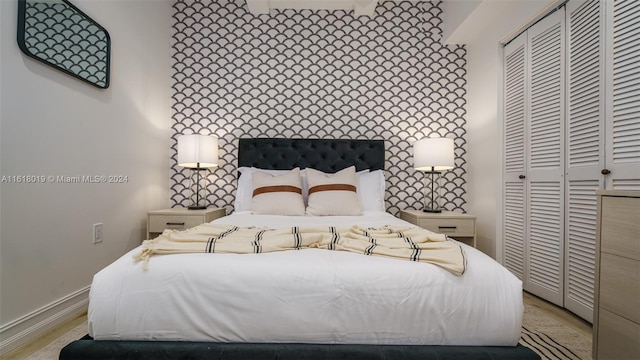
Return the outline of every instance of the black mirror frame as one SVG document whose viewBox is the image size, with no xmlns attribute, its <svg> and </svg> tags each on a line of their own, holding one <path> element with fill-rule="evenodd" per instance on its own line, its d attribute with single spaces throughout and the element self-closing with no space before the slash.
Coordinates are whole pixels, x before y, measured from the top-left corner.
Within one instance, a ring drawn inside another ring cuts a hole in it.
<svg viewBox="0 0 640 360">
<path fill-rule="evenodd" d="M 94 20 L 67 0 L 63 0 L 61 1 L 105 33 L 107 46 L 106 51 L 106 65 L 104 86 L 95 83 L 77 74 L 54 63 L 49 62 L 44 59 L 37 56 L 30 51 L 25 41 L 26 13 L 26 4 L 27 0 L 18 0 L 18 15 L 17 38 L 18 45 L 22 52 L 28 56 L 38 61 L 54 68 L 80 80 L 102 89 L 108 88 L 110 84 L 110 56 L 111 44 L 109 32 Z"/>
</svg>

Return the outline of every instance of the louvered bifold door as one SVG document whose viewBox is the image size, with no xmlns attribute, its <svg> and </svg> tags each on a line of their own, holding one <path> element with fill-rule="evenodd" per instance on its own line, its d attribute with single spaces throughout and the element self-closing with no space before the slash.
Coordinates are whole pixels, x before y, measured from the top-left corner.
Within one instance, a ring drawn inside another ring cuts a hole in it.
<svg viewBox="0 0 640 360">
<path fill-rule="evenodd" d="M 528 271 L 524 289 L 549 301 L 562 306 L 563 302 L 564 264 L 564 175 L 565 63 L 564 8 L 543 19 L 527 31 L 530 60 L 529 69 L 529 119 L 527 132 L 529 138 L 527 171 L 528 199 Z"/>
<path fill-rule="evenodd" d="M 565 210 L 565 274 L 564 307 L 592 323 L 593 315 L 596 221 L 597 203 L 596 190 L 604 188 L 604 175 L 600 174 L 604 166 L 604 19 L 603 3 L 598 0 L 574 1 L 568 3 L 566 9 L 567 37 L 567 112 Z"/>
<path fill-rule="evenodd" d="M 606 117 L 607 121 L 606 144 L 606 167 L 611 173 L 607 177 L 607 188 L 615 190 L 640 190 L 640 34 L 640 0 L 614 0 L 606 2 L 607 10 L 607 93 Z"/>
<path fill-rule="evenodd" d="M 525 161 L 526 141 L 526 100 L 527 96 L 526 79 L 526 32 L 504 47 L 504 124 L 503 129 L 504 133 L 503 152 L 505 158 L 503 172 L 504 176 L 503 189 L 503 265 L 524 282 L 526 251 L 526 185 L 525 177 L 526 165 Z"/>
</svg>

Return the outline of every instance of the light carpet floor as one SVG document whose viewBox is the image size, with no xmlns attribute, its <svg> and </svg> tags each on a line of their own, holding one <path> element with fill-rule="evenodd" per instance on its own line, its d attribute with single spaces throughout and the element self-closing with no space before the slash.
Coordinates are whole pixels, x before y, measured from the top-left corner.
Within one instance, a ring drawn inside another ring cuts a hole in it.
<svg viewBox="0 0 640 360">
<path fill-rule="evenodd" d="M 569 351 L 554 352 L 547 353 L 539 348 L 534 350 L 540 354 L 543 360 L 572 359 L 581 359 L 586 360 L 591 359 L 591 338 L 585 336 L 536 309 L 532 306 L 525 304 L 525 309 L 523 327 L 527 330 L 523 330 L 523 340 L 525 336 L 534 339 L 529 341 L 546 341 L 552 344 L 555 342 Z M 26 360 L 53 360 L 58 359 L 59 353 L 62 348 L 69 343 L 82 337 L 87 334 L 87 323 L 82 323 L 58 338 L 51 343 L 27 357 Z"/>
<path fill-rule="evenodd" d="M 540 355 L 543 360 L 588 360 L 592 359 L 591 355 L 592 349 L 592 339 L 551 317 L 532 306 L 525 303 L 522 337 L 521 344 L 530 348 Z"/>
<path fill-rule="evenodd" d="M 61 336 L 57 338 L 46 346 L 25 358 L 25 360 L 55 360 L 59 358 L 59 354 L 62 348 L 71 342 L 79 339 L 88 333 L 88 327 L 86 321 Z"/>
</svg>

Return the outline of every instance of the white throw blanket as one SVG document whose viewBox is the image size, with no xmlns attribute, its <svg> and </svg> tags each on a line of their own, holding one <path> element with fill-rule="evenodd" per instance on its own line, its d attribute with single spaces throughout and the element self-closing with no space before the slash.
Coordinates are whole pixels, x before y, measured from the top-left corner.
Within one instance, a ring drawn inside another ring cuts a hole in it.
<svg viewBox="0 0 640 360">
<path fill-rule="evenodd" d="M 184 231 L 166 230 L 157 238 L 144 241 L 141 252 L 135 255 L 136 261 L 143 261 L 147 270 L 150 256 L 158 254 L 193 253 L 201 252 L 246 254 L 314 248 L 343 251 L 415 261 L 433 263 L 457 275 L 463 274 L 466 266 L 464 251 L 458 244 L 448 240 L 445 235 L 435 233 L 418 227 L 397 227 L 363 228 L 356 226 L 341 229 L 333 227 L 297 227 L 276 229 L 253 227 L 241 227 L 206 223 Z"/>
</svg>

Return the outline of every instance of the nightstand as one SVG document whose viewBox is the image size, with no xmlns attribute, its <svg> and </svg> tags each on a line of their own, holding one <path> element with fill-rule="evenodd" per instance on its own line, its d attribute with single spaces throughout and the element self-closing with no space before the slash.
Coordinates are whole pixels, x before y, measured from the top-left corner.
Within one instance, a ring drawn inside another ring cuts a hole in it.
<svg viewBox="0 0 640 360">
<path fill-rule="evenodd" d="M 412 209 L 410 210 L 400 210 L 400 217 L 401 219 L 431 231 L 444 234 L 476 248 L 476 225 L 475 227 L 476 216 L 448 211 L 444 211 L 440 213 L 430 213 Z"/>
<path fill-rule="evenodd" d="M 179 207 L 180 208 L 174 208 L 152 211 L 148 211 L 147 228 L 147 238 L 150 239 L 157 237 L 166 229 L 183 230 L 208 222 L 221 217 L 226 216 L 226 209 L 222 208 L 210 208 L 199 210 L 191 210 Z"/>
</svg>

